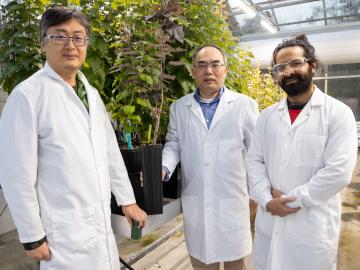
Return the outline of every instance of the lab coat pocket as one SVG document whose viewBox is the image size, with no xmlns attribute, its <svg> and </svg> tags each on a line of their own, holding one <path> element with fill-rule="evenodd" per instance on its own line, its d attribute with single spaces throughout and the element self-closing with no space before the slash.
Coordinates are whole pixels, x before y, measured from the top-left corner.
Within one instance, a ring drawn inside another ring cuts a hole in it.
<svg viewBox="0 0 360 270">
<path fill-rule="evenodd" d="M 310 135 L 298 135 L 296 142 L 296 148 L 297 150 L 295 154 L 296 158 L 295 161 L 297 166 L 302 166 L 319 167 L 323 165 L 323 155 L 325 148 L 326 140 L 326 136 Z"/>
<path fill-rule="evenodd" d="M 295 243 L 300 246 L 319 247 L 319 248 L 324 246 L 326 242 L 327 228 L 326 216 L 327 210 L 320 206 L 318 207 L 314 207 L 301 209 L 297 213 L 287 216 L 287 226 L 285 234 L 286 236 L 286 240 L 291 243 Z"/>
<path fill-rule="evenodd" d="M 219 218 L 220 230 L 225 232 L 226 231 L 233 231 L 246 230 L 250 228 L 249 214 L 249 210 L 248 206 L 242 205 L 241 200 L 237 199 L 221 199 L 220 201 L 219 214 Z"/>
<path fill-rule="evenodd" d="M 97 237 L 95 226 L 95 213 L 94 208 L 89 208 L 85 209 L 59 212 L 53 215 L 52 219 L 53 241 L 54 247 L 58 249 L 62 249 L 68 252 L 78 252 L 85 253 L 90 252 L 96 243 Z"/>
<path fill-rule="evenodd" d="M 182 204 L 182 208 L 184 215 L 184 222 L 186 226 L 190 226 L 195 227 L 199 226 L 200 216 L 200 210 L 199 208 L 201 204 L 198 196 L 191 196 L 183 195 L 181 196 Z"/>
</svg>

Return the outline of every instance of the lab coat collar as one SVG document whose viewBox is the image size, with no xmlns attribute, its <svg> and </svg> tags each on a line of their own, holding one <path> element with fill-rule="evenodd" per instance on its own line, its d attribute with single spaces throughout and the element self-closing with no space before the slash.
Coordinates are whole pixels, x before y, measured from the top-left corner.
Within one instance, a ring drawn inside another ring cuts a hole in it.
<svg viewBox="0 0 360 270">
<path fill-rule="evenodd" d="M 77 96 L 75 92 L 68 83 L 65 82 L 60 75 L 56 73 L 48 63 L 46 60 L 43 70 L 50 76 L 50 77 L 57 80 L 68 87 L 70 94 L 74 96 L 78 99 L 80 105 L 83 107 L 84 113 L 89 116 L 94 115 L 95 103 L 94 105 L 95 99 L 92 92 L 90 91 L 91 87 L 88 81 L 84 75 L 79 69 L 77 73 L 79 77 L 79 78 L 83 83 L 87 93 L 87 95 L 89 106 L 89 111 L 88 113 L 85 107 Z"/>
<path fill-rule="evenodd" d="M 324 105 L 324 95 L 325 95 L 315 84 L 314 86 L 315 88 L 311 97 L 308 103 L 305 107 L 304 110 L 309 105 L 310 107 L 315 106 L 319 106 Z M 281 111 L 287 109 L 287 98 L 283 98 L 285 99 L 281 100 L 277 109 L 279 111 Z"/>
<path fill-rule="evenodd" d="M 324 93 L 322 93 L 320 89 L 315 86 L 314 85 L 315 88 L 312 95 L 310 99 L 297 118 L 293 124 L 291 124 L 287 103 L 287 99 L 285 98 L 280 102 L 278 107 L 277 110 L 281 112 L 280 117 L 282 120 L 288 127 L 295 128 L 303 123 L 310 117 L 312 109 L 315 107 L 319 106 L 323 106 L 325 102 L 324 99 Z"/>
</svg>

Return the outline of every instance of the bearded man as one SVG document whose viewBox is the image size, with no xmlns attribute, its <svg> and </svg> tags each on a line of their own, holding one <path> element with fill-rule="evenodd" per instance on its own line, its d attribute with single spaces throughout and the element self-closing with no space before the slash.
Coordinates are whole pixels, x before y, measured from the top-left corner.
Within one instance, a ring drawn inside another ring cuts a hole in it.
<svg viewBox="0 0 360 270">
<path fill-rule="evenodd" d="M 259 205 L 255 225 L 254 247 L 252 257 L 257 270 L 335 270 L 341 218 L 341 202 L 340 191 L 350 182 L 357 155 L 357 144 L 356 125 L 353 113 L 348 106 L 324 93 L 314 85 L 312 80 L 320 61 L 315 56 L 315 49 L 309 42 L 305 35 L 298 35 L 279 44 L 274 51 L 272 75 L 287 95 L 283 100 L 262 111 L 257 123 L 251 145 L 246 160 L 250 195 Z"/>
</svg>

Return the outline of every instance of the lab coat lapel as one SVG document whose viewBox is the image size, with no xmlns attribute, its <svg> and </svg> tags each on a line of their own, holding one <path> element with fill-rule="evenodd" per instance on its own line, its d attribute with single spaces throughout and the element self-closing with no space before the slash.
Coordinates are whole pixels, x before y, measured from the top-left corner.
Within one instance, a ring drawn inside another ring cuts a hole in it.
<svg viewBox="0 0 360 270">
<path fill-rule="evenodd" d="M 303 109 L 297 118 L 294 122 L 292 128 L 295 128 L 301 125 L 307 121 L 310 117 L 312 110 L 315 106 L 322 106 L 324 103 L 324 94 L 317 88 L 316 87 L 309 101 Z"/>
<path fill-rule="evenodd" d="M 194 115 L 199 119 L 203 126 L 205 126 L 207 130 L 207 127 L 204 116 L 199 103 L 196 101 L 193 95 L 191 95 L 189 100 L 187 104 L 187 105 Z"/>
<path fill-rule="evenodd" d="M 235 100 L 235 98 L 227 88 L 224 88 L 224 91 L 220 99 L 218 106 L 216 110 L 210 126 L 210 130 L 214 128 L 220 121 L 223 116 L 227 113 L 230 107 L 230 103 Z"/>
<path fill-rule="evenodd" d="M 309 104 L 307 104 L 302 110 L 292 125 L 292 128 L 295 128 L 301 125 L 309 119 L 311 111 Z"/>
<path fill-rule="evenodd" d="M 289 114 L 288 109 L 286 102 L 286 98 L 284 98 L 280 103 L 277 109 L 278 112 L 280 117 L 280 121 L 284 123 L 287 127 L 291 127 L 291 122 Z"/>
<path fill-rule="evenodd" d="M 60 82 L 63 86 L 66 93 L 72 100 L 76 105 L 80 107 L 82 111 L 85 115 L 88 120 L 89 118 L 89 114 L 86 109 L 84 105 L 70 85 L 63 80 L 48 64 L 47 61 L 44 66 L 44 69 L 47 74 L 52 78 Z M 86 88 L 85 84 L 85 82 L 88 86 L 89 84 L 83 74 L 79 71 L 79 74 L 81 74 L 80 79 L 82 80 L 87 91 L 89 87 L 87 86 Z"/>
</svg>

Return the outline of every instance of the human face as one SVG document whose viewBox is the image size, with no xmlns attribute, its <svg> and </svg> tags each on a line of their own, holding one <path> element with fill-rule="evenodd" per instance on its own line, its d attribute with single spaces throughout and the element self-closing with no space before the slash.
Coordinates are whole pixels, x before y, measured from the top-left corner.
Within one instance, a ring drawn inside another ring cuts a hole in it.
<svg viewBox="0 0 360 270">
<path fill-rule="evenodd" d="M 315 72 L 315 66 L 305 61 L 304 56 L 304 48 L 297 46 L 282 48 L 277 54 L 275 59 L 277 64 L 284 64 L 296 59 L 303 59 L 304 61 L 302 65 L 294 66 L 296 65 L 288 65 L 283 69 L 281 73 L 274 75 L 282 89 L 286 92 L 288 96 L 292 97 L 301 95 L 312 90 L 312 79 Z"/>
<path fill-rule="evenodd" d="M 68 43 L 62 44 L 54 43 L 51 38 L 45 37 L 42 45 L 42 49 L 46 54 L 47 62 L 66 82 L 69 76 L 75 78 L 77 72 L 84 62 L 86 58 L 87 49 L 87 45 L 81 46 L 75 45 L 72 39 L 68 39 Z M 87 37 L 85 28 L 75 19 L 71 19 L 61 24 L 57 25 L 48 28 L 46 32 L 47 35 L 59 35 L 70 36 L 72 37 L 78 35 L 82 36 Z"/>
<path fill-rule="evenodd" d="M 207 98 L 212 98 L 216 96 L 223 85 L 226 77 L 227 72 L 227 68 L 224 64 L 224 60 L 223 56 L 219 50 L 213 47 L 206 47 L 199 51 L 195 58 L 195 62 L 192 70 L 192 74 L 194 78 L 196 84 L 200 92 L 200 96 Z"/>
</svg>

